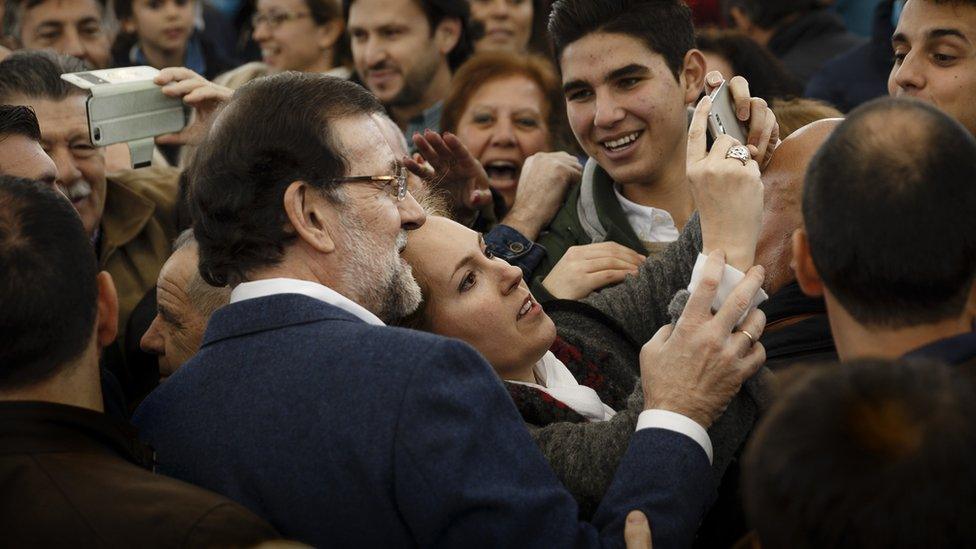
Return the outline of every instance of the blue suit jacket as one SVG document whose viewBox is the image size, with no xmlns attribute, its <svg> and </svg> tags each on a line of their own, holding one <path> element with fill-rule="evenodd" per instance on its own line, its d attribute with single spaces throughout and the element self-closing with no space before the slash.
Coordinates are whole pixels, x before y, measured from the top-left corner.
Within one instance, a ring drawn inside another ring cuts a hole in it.
<svg viewBox="0 0 976 549">
<path fill-rule="evenodd" d="M 623 546 L 623 522 L 629 510 L 642 508 L 649 517 L 657 547 L 688 546 L 714 489 L 708 459 L 699 445 L 686 436 L 657 428 L 637 432 L 593 524 L 578 523 L 576 504 L 550 470 L 497 376 L 478 353 L 462 342 L 409 330 L 369 325 L 345 311 L 309 297 L 287 294 L 242 301 L 222 308 L 211 318 L 201 351 L 146 399 L 133 418 L 146 440 L 156 448 L 160 471 L 231 497 L 271 522 L 284 536 L 320 546 L 493 546 L 518 547 Z"/>
</svg>

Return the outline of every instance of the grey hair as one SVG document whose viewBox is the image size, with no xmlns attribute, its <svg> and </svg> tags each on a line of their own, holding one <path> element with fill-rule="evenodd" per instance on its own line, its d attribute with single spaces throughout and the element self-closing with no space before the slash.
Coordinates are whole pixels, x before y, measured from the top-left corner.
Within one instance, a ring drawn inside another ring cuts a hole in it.
<svg viewBox="0 0 976 549">
<path fill-rule="evenodd" d="M 48 0 L 6 0 L 4 13 L 0 30 L 0 35 L 12 40 L 14 48 L 22 48 L 21 32 L 24 13 Z M 112 36 L 117 31 L 118 23 L 112 11 L 108 6 L 105 0 L 94 0 L 100 9 L 101 15 L 102 30 Z"/>
<path fill-rule="evenodd" d="M 15 97 L 41 98 L 56 101 L 61 101 L 73 95 L 83 95 L 88 92 L 61 79 L 61 74 L 88 70 L 86 64 L 79 59 L 67 55 L 38 50 L 20 50 L 0 62 L 0 102 L 8 102 Z"/>
<path fill-rule="evenodd" d="M 186 288 L 186 293 L 193 307 L 203 316 L 208 319 L 216 310 L 229 303 L 231 290 L 229 286 L 215 287 L 208 284 L 201 276 L 198 268 L 195 268 Z M 191 251 L 199 257 L 197 244 L 192 227 L 183 231 L 175 240 L 173 246 L 173 253 L 184 250 Z"/>
</svg>

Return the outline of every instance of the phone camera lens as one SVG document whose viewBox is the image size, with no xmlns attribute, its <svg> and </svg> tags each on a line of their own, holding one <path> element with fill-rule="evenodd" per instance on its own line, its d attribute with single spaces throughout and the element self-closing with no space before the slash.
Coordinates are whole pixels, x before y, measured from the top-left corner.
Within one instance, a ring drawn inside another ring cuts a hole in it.
<svg viewBox="0 0 976 549">
<path fill-rule="evenodd" d="M 93 133 L 94 141 L 98 142 L 99 141 L 101 140 L 101 135 L 100 128 L 95 127 Z"/>
</svg>

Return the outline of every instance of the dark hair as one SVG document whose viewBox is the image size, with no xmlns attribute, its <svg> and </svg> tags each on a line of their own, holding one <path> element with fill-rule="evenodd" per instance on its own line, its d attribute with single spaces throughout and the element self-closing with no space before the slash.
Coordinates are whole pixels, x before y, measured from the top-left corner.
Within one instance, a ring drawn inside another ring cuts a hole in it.
<svg viewBox="0 0 976 549">
<path fill-rule="evenodd" d="M 812 258 L 825 285 L 857 322 L 894 328 L 920 325 L 958 316 L 964 309 L 976 275 L 976 140 L 962 125 L 934 107 L 914 100 L 881 98 L 856 108 L 813 157 L 807 172 L 803 201 L 803 213 Z"/>
<path fill-rule="evenodd" d="M 696 38 L 698 49 L 719 55 L 727 60 L 736 74 L 744 77 L 748 82 L 752 96 L 762 98 L 769 102 L 777 98 L 788 98 L 802 95 L 803 90 L 801 84 L 787 72 L 780 61 L 767 49 L 738 31 L 720 30 L 711 29 L 700 32 Z"/>
<path fill-rule="evenodd" d="M 252 81 L 238 90 L 229 104 L 219 116 L 207 140 L 198 149 L 189 167 L 190 206 L 195 236 L 199 244 L 201 277 L 213 286 L 235 285 L 247 279 L 248 273 L 258 268 L 275 265 L 281 260 L 285 245 L 296 236 L 287 229 L 288 221 L 282 206 L 284 192 L 292 182 L 301 180 L 317 187 L 331 200 L 339 202 L 338 188 L 330 181 L 345 174 L 347 163 L 330 130 L 336 118 L 384 112 L 373 95 L 357 84 L 316 73 L 287 72 Z"/>
<path fill-rule="evenodd" d="M 684 56 L 696 46 L 690 8 L 681 0 L 556 0 L 553 4 L 548 26 L 553 42 L 556 59 L 561 61 L 561 55 L 567 46 L 592 33 L 600 32 L 624 34 L 642 41 L 650 50 L 663 56 L 676 79 L 684 65 Z"/>
<path fill-rule="evenodd" d="M 51 378 L 87 348 L 94 330 L 97 306 L 96 259 L 93 249 L 79 217 L 70 203 L 55 191 L 38 182 L 0 175 L 0 389 L 21 388 Z"/>
<path fill-rule="evenodd" d="M 473 51 L 473 44 L 470 32 L 470 9 L 469 0 L 411 0 L 421 8 L 427 19 L 430 30 L 431 36 L 443 20 L 449 18 L 457 18 L 460 22 L 460 34 L 458 42 L 448 55 L 449 68 L 454 71 L 468 59 Z M 343 0 L 343 11 L 347 24 L 351 6 L 355 0 Z"/>
<path fill-rule="evenodd" d="M 570 134 L 566 115 L 561 84 L 551 64 L 546 58 L 533 54 L 517 54 L 509 52 L 485 52 L 474 56 L 457 71 L 452 80 L 450 92 L 444 102 L 441 121 L 441 131 L 456 133 L 462 117 L 473 95 L 484 85 L 495 80 L 513 76 L 522 76 L 535 83 L 538 87 L 546 103 L 543 107 L 550 136 L 550 144 L 556 151 L 567 147 L 564 136 Z"/>
<path fill-rule="evenodd" d="M 825 3 L 821 0 L 727 0 L 726 10 L 736 7 L 742 10 L 753 23 L 764 29 L 772 29 L 781 21 L 791 15 L 821 9 Z"/>
<path fill-rule="evenodd" d="M 976 455 L 976 401 L 971 378 L 965 378 L 960 371 L 939 363 L 874 360 L 810 369 L 799 376 L 761 421 L 746 450 L 743 462 L 743 488 L 746 512 L 763 549 L 968 547 L 976 541 L 976 475 L 971 474 Z"/>
<path fill-rule="evenodd" d="M 6 37 L 12 39 L 18 48 L 21 44 L 20 36 L 23 17 L 25 12 L 51 0 L 6 0 L 3 15 L 0 36 Z M 102 24 L 108 27 L 107 17 L 109 14 L 104 0 L 94 0 L 101 12 Z"/>
<path fill-rule="evenodd" d="M 33 98 L 41 98 L 54 101 L 61 101 L 74 94 L 85 95 L 86 91 L 61 79 L 60 74 L 84 71 L 88 69 L 83 61 L 67 55 L 38 50 L 20 50 L 0 62 L 0 102 L 6 102 L 17 96 Z"/>
<path fill-rule="evenodd" d="M 13 105 L 0 105 L 0 140 L 11 135 L 19 135 L 38 142 L 41 140 L 41 136 L 38 121 L 33 109 L 27 106 Z"/>
</svg>

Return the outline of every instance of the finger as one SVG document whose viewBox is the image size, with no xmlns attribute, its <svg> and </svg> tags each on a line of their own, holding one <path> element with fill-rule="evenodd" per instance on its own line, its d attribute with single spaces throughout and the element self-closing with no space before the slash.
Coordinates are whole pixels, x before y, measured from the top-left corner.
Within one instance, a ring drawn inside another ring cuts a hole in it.
<svg viewBox="0 0 976 549">
<path fill-rule="evenodd" d="M 162 87 L 162 92 L 169 97 L 181 97 L 202 86 L 206 86 L 209 82 L 204 79 L 200 78 L 193 78 L 169 83 Z"/>
<path fill-rule="evenodd" d="M 724 80 L 723 74 L 719 71 L 711 71 L 705 76 L 706 88 L 706 95 L 710 94 L 713 91 L 721 85 Z"/>
<path fill-rule="evenodd" d="M 441 166 L 440 157 L 429 141 L 426 135 L 418 133 L 411 137 L 417 150 L 417 151 L 435 170 Z"/>
<path fill-rule="evenodd" d="M 729 88 L 736 110 L 736 114 L 739 120 L 744 122 L 748 120 L 750 115 L 751 97 L 748 82 L 742 76 L 735 76 L 729 82 Z"/>
<path fill-rule="evenodd" d="M 155 84 L 162 86 L 171 82 L 183 80 L 201 76 L 193 71 L 184 67 L 170 67 L 162 69 L 153 79 Z"/>
<path fill-rule="evenodd" d="M 739 362 L 738 367 L 743 382 L 755 375 L 762 367 L 766 362 L 766 351 L 762 344 L 757 342 Z"/>
<path fill-rule="evenodd" d="M 468 203 L 470 208 L 476 209 L 487 205 L 493 201 L 491 191 L 486 189 L 475 189 L 470 192 Z"/>
<path fill-rule="evenodd" d="M 627 514 L 624 535 L 626 549 L 651 549 L 652 544 L 650 527 L 646 517 L 641 511 L 635 510 Z"/>
<path fill-rule="evenodd" d="M 629 261 L 615 257 L 602 257 L 588 260 L 584 263 L 585 272 L 593 273 L 610 270 L 618 270 L 627 271 L 627 273 L 632 274 L 637 271 L 637 265 Z"/>
<path fill-rule="evenodd" d="M 702 271 L 702 275 L 696 288 L 691 294 L 681 317 L 692 316 L 699 318 L 710 318 L 713 303 L 725 266 L 725 253 L 721 250 L 714 250 L 709 254 Z"/>
<path fill-rule="evenodd" d="M 731 332 L 736 325 L 750 307 L 755 296 L 762 284 L 764 277 L 764 271 L 762 266 L 754 266 L 749 270 L 744 278 L 729 295 L 715 316 L 716 321 L 725 329 Z"/>
<path fill-rule="evenodd" d="M 428 129 L 423 133 L 432 147 L 438 154 L 442 162 L 454 162 L 454 155 L 449 146 L 445 143 L 444 139 L 441 135 L 434 131 Z"/>
<path fill-rule="evenodd" d="M 757 162 L 761 162 L 765 159 L 771 143 L 772 134 L 777 124 L 774 116 L 771 111 L 767 110 L 766 122 L 764 125 L 763 131 L 759 139 L 758 147 L 753 157 Z"/>
<path fill-rule="evenodd" d="M 644 255 L 640 254 L 629 248 L 618 243 L 609 241 L 604 242 L 580 246 L 581 257 L 588 259 L 595 259 L 603 257 L 615 257 L 638 266 L 648 259 Z"/>
<path fill-rule="evenodd" d="M 233 91 L 229 89 L 211 85 L 207 85 L 195 89 L 186 94 L 183 98 L 184 103 L 191 106 L 196 106 L 203 105 L 212 101 L 215 105 L 227 102 L 232 98 Z"/>
<path fill-rule="evenodd" d="M 707 137 L 706 139 L 708 115 L 712 105 L 712 99 L 707 95 L 701 99 L 696 107 L 692 120 L 689 127 L 687 151 L 687 162 L 693 162 L 698 161 L 706 157 L 707 153 Z"/>
<path fill-rule="evenodd" d="M 767 114 L 769 112 L 765 100 L 758 98 L 754 98 L 750 100 L 749 131 L 747 141 L 748 144 L 760 146 L 760 139 L 765 130 L 769 120 Z"/>
<path fill-rule="evenodd" d="M 417 161 L 408 157 L 404 157 L 402 161 L 405 167 L 412 173 L 422 179 L 431 179 L 437 175 L 430 166 L 418 163 Z"/>
<path fill-rule="evenodd" d="M 648 351 L 653 352 L 660 349 L 668 340 L 673 332 L 674 325 L 668 324 L 661 327 L 644 346 L 642 350 L 645 349 Z"/>
<path fill-rule="evenodd" d="M 766 321 L 766 317 L 762 310 L 757 308 L 749 313 L 739 327 L 731 336 L 738 346 L 737 349 L 737 356 L 744 357 L 759 340 L 762 336 Z M 747 332 L 747 335 L 742 332 Z"/>
<path fill-rule="evenodd" d="M 740 145 L 738 140 L 728 135 L 723 135 L 714 141 L 711 149 L 708 154 L 708 158 L 712 161 L 720 161 L 726 158 L 729 150 L 734 146 Z"/>
<path fill-rule="evenodd" d="M 461 166 L 468 168 L 472 168 L 476 170 L 482 168 L 479 162 L 473 155 L 460 139 L 455 135 L 445 131 L 443 138 L 444 143 L 453 159 Z M 479 189 L 487 190 L 488 186 L 488 180 L 486 176 L 485 178 L 477 178 L 479 185 Z"/>
</svg>

